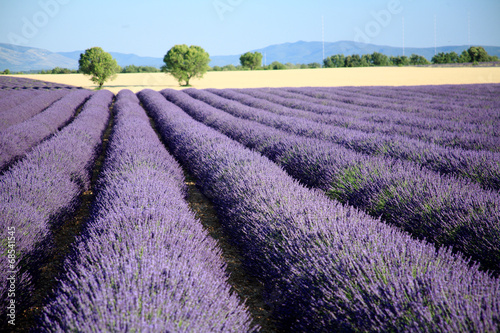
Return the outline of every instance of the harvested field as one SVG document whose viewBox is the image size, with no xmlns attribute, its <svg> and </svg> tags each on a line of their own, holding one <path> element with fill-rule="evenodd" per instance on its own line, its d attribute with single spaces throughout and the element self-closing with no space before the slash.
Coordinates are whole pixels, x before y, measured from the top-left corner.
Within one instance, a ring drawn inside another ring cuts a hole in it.
<svg viewBox="0 0 500 333">
<path fill-rule="evenodd" d="M 299 87 L 310 86 L 314 87 L 329 86 L 381 86 L 429 85 L 458 84 L 500 83 L 500 67 L 434 68 L 410 67 L 366 67 L 364 68 L 339 68 L 257 71 L 208 72 L 202 79 L 195 79 L 191 81 L 191 86 L 198 89 L 213 88 L 247 88 L 270 87 Z M 163 73 L 141 73 L 137 74 L 119 74 L 115 80 L 105 83 L 104 88 L 116 93 L 123 89 L 129 89 L 135 92 L 148 88 L 156 90 L 161 90 L 167 88 L 182 89 L 174 78 Z M 93 90 L 97 85 L 93 84 L 88 77 L 81 74 L 53 74 L 51 75 L 16 75 L 16 76 L 64 84 L 79 86 Z"/>
</svg>

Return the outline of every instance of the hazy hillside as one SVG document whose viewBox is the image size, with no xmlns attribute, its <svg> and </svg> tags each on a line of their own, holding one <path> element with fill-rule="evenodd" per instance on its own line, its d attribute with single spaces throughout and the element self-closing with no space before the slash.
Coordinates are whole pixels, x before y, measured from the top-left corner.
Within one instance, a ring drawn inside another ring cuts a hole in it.
<svg viewBox="0 0 500 333">
<path fill-rule="evenodd" d="M 56 53 L 51 52 L 47 50 L 0 43 L 0 71 L 7 69 L 11 71 L 23 71 L 47 69 L 51 69 L 56 67 L 71 68 L 78 68 L 78 64 L 75 60 L 68 58 Z"/>
<path fill-rule="evenodd" d="M 322 42 L 310 42 L 301 41 L 293 43 L 287 43 L 269 46 L 261 49 L 253 50 L 251 52 L 258 51 L 265 55 L 265 63 L 269 64 L 274 61 L 278 61 L 284 63 L 310 63 L 315 62 L 322 63 L 323 55 L 323 49 Z M 335 54 L 342 54 L 346 55 L 359 54 L 369 54 L 377 52 L 392 56 L 402 55 L 403 51 L 401 47 L 396 47 L 359 43 L 348 41 L 341 41 L 337 42 L 325 42 L 325 57 Z M 230 56 L 211 56 L 212 62 L 210 63 L 211 67 L 216 65 L 221 66 L 229 64 L 238 65 L 240 55 L 234 55 Z M 425 57 L 430 61 L 435 53 L 434 47 L 424 48 L 408 48 L 405 48 L 405 55 L 409 56 L 414 53 Z M 454 51 L 459 54 L 464 50 L 468 49 L 468 46 L 446 46 L 437 48 L 437 52 L 449 52 Z M 490 55 L 496 55 L 500 57 L 500 47 L 483 46 Z"/>
<path fill-rule="evenodd" d="M 138 56 L 134 54 L 126 54 L 115 52 L 109 52 L 121 67 L 124 67 L 128 65 L 145 66 L 152 66 L 158 68 L 165 64 L 163 62 L 163 57 L 159 58 L 151 57 L 144 57 Z M 83 49 L 82 51 L 64 52 L 58 52 L 58 54 L 78 61 L 80 57 L 80 54 L 84 52 Z"/>
<path fill-rule="evenodd" d="M 14 71 L 44 70 L 59 67 L 74 69 L 78 69 L 78 59 L 83 51 L 63 52 L 56 53 L 46 50 L 0 43 L 0 71 L 7 69 Z M 274 61 L 278 61 L 282 63 L 302 63 L 306 64 L 314 62 L 322 63 L 323 53 L 323 47 L 322 42 L 312 42 L 298 41 L 300 42 L 278 44 L 255 50 L 248 50 L 253 52 L 258 51 L 265 55 L 263 62 L 269 64 Z M 370 54 L 374 52 L 379 52 L 390 56 L 402 55 L 402 48 L 370 44 L 356 43 L 351 41 L 325 42 L 325 57 L 341 53 L 345 55 L 358 54 Z M 132 54 L 126 54 L 115 52 L 109 52 L 123 68 L 128 65 L 162 67 L 164 54 L 159 57 L 143 57 Z M 211 55 L 211 61 L 210 66 L 238 65 L 240 54 L 223 56 Z M 405 48 L 405 55 L 417 54 L 425 56 L 429 61 L 434 55 L 434 47 L 428 48 Z M 437 48 L 437 52 L 449 52 L 454 51 L 459 54 L 469 46 L 446 46 Z M 484 46 L 489 54 L 500 56 L 500 47 Z"/>
</svg>

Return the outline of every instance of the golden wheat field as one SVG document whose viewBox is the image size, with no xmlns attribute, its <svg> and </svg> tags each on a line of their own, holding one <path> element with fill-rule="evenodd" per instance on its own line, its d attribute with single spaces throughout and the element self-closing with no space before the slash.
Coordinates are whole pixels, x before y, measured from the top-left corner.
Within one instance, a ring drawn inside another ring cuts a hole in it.
<svg viewBox="0 0 500 333">
<path fill-rule="evenodd" d="M 416 85 L 463 84 L 488 83 L 500 83 L 500 67 L 467 67 L 463 68 L 415 67 L 364 67 L 356 68 L 295 69 L 297 70 L 250 71 L 207 72 L 202 79 L 191 79 L 191 87 L 199 89 L 210 88 L 242 88 L 275 87 L 333 86 L 373 86 L 380 85 L 393 86 Z M 158 90 L 168 88 L 181 89 L 177 82 L 172 76 L 161 73 L 141 73 L 137 74 L 118 74 L 115 80 L 106 82 L 104 88 L 116 93 L 123 89 L 129 89 L 135 92 L 148 88 Z M 22 77 L 84 87 L 92 90 L 98 86 L 90 81 L 88 76 L 80 74 L 62 74 L 38 75 L 18 75 Z"/>
</svg>

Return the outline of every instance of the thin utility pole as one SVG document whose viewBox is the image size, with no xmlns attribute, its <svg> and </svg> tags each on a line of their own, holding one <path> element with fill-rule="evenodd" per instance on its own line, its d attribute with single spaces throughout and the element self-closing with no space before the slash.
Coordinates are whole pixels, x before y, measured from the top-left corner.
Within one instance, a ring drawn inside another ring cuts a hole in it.
<svg viewBox="0 0 500 333">
<path fill-rule="evenodd" d="M 405 30 L 404 21 L 404 15 L 402 18 L 402 25 L 403 41 L 403 56 L 405 56 L 405 39 L 404 28 Z"/>
<path fill-rule="evenodd" d="M 468 11 L 468 45 L 470 49 L 471 46 L 471 41 L 470 26 L 470 11 Z"/>
<path fill-rule="evenodd" d="M 322 15 L 322 59 L 321 63 L 323 63 L 323 61 L 325 58 L 325 48 L 324 31 L 324 18 Z"/>
<path fill-rule="evenodd" d="M 437 18 L 436 19 L 436 14 L 434 14 L 434 41 L 435 51 L 435 55 L 437 55 L 437 26 L 436 22 Z"/>
</svg>

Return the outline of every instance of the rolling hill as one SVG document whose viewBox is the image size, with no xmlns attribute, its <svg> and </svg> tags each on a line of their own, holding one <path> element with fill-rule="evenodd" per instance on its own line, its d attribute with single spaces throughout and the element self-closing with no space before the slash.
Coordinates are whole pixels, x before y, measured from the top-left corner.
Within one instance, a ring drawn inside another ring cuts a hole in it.
<svg viewBox="0 0 500 333">
<path fill-rule="evenodd" d="M 83 51 L 63 52 L 53 52 L 42 49 L 0 43 L 0 71 L 7 69 L 11 71 L 33 71 L 58 67 L 73 69 L 78 68 L 78 59 Z M 323 54 L 323 42 L 313 42 L 299 41 L 294 43 L 286 43 L 273 45 L 251 51 L 257 51 L 265 55 L 263 62 L 269 64 L 274 61 L 278 61 L 282 63 L 302 63 L 306 64 L 314 62 L 322 63 Z M 345 55 L 358 54 L 369 54 L 377 52 L 392 56 L 403 55 L 402 48 L 398 47 L 359 43 L 349 41 L 325 42 L 325 56 L 341 53 Z M 143 57 L 132 54 L 127 54 L 115 52 L 109 52 L 117 61 L 119 65 L 123 67 L 128 65 L 161 67 L 163 63 L 163 57 Z M 235 55 L 211 56 L 210 66 L 238 65 L 240 54 Z M 405 48 L 405 55 L 418 54 L 423 56 L 430 60 L 436 52 L 433 46 L 428 48 Z M 459 54 L 469 46 L 445 46 L 436 48 L 437 53 L 454 51 Z M 500 47 L 494 46 L 483 46 L 490 55 L 496 55 L 500 57 Z"/>
<path fill-rule="evenodd" d="M 252 52 L 257 51 L 265 55 L 265 63 L 269 64 L 274 61 L 278 61 L 282 63 L 297 63 L 306 64 L 315 62 L 322 63 L 323 55 L 323 51 L 322 42 L 311 42 L 299 41 L 294 43 L 288 43 L 273 45 L 264 48 L 250 51 Z M 351 41 L 341 41 L 337 42 L 325 42 L 325 57 L 336 54 L 352 55 L 353 54 L 369 54 L 377 52 L 392 56 L 402 55 L 403 51 L 401 47 L 395 47 L 371 44 L 358 43 Z M 232 55 L 230 56 L 213 56 L 210 65 L 213 66 L 217 65 L 222 66 L 229 64 L 238 65 L 240 55 Z M 426 57 L 429 61 L 434 56 L 435 51 L 434 47 L 422 48 L 408 48 L 405 48 L 405 55 L 409 56 L 414 53 Z M 443 46 L 436 49 L 437 53 L 444 52 L 455 52 L 459 54 L 469 47 L 463 45 L 461 46 Z M 500 57 L 500 47 L 490 46 L 483 46 L 490 55 L 496 55 Z"/>
<path fill-rule="evenodd" d="M 0 71 L 7 69 L 13 72 L 22 71 L 49 69 L 60 67 L 73 69 L 74 68 L 78 68 L 78 62 L 62 55 L 47 50 L 35 48 L 0 43 Z"/>
</svg>

